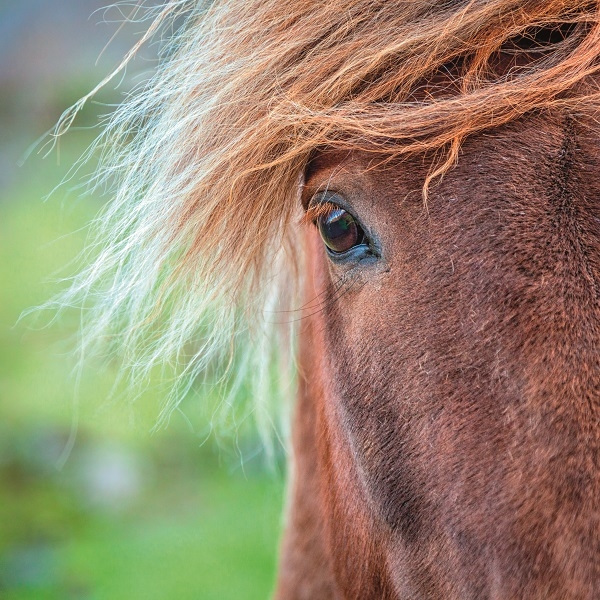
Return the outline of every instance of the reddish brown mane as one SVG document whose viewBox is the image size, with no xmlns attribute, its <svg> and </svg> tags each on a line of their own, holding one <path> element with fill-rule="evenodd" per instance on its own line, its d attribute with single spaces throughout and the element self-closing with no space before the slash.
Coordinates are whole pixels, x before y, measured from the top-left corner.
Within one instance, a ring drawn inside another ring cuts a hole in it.
<svg viewBox="0 0 600 600">
<path fill-rule="evenodd" d="M 69 303 L 92 298 L 87 340 L 109 339 L 128 349 L 127 359 L 142 379 L 156 363 L 176 364 L 184 374 L 168 410 L 217 357 L 231 364 L 232 349 L 242 347 L 258 405 L 272 397 L 271 358 L 289 367 L 294 337 L 274 323 L 273 315 L 305 315 L 301 322 L 299 392 L 295 423 L 295 468 L 288 528 L 283 549 L 278 598 L 445 599 L 483 598 L 592 599 L 600 597 L 599 359 L 600 329 L 600 231 L 597 122 L 600 39 L 600 5 L 596 2 L 489 0 L 441 1 L 341 0 L 217 0 L 204 7 L 192 2 L 192 15 L 154 81 L 117 111 L 109 125 L 108 175 L 120 175 L 114 201 L 100 221 L 102 252 L 62 300 Z M 361 234 L 346 253 L 325 250 L 314 228 L 298 228 L 300 210 L 309 209 L 304 220 L 317 221 L 333 208 L 347 212 Z M 167 3 L 153 29 L 181 4 Z"/>
<path fill-rule="evenodd" d="M 330 148 L 369 152 L 383 161 L 429 152 L 434 158 L 422 185 L 424 189 L 456 161 L 461 142 L 471 135 L 511 122 L 525 114 L 563 107 L 578 111 L 597 103 L 597 89 L 584 83 L 597 70 L 600 37 L 598 5 L 588 2 L 490 0 L 461 2 L 342 0 L 331 2 L 252 0 L 243 2 L 213 1 L 208 9 L 193 2 L 188 24 L 173 42 L 173 51 L 152 82 L 118 109 L 99 142 L 105 149 L 105 174 L 117 183 L 114 202 L 98 222 L 100 246 L 110 240 L 94 265 L 79 278 L 63 301 L 70 304 L 92 296 L 97 312 L 89 314 L 90 341 L 109 338 L 132 353 L 127 361 L 143 380 L 154 363 L 185 363 L 189 374 L 183 388 L 223 349 L 228 355 L 231 338 L 240 329 L 235 307 L 243 306 L 249 324 L 263 321 L 259 314 L 263 309 L 295 310 L 300 252 L 294 238 L 300 175 L 316 150 Z M 220 319 L 219 334 L 203 334 L 202 350 L 191 359 L 178 357 L 187 340 L 199 338 L 198 323 Z M 167 3 L 149 30 L 153 32 L 186 7 L 185 3 Z M 287 292 L 276 302 L 269 298 L 276 282 Z M 283 262 L 288 265 L 286 283 L 272 269 Z M 67 112 L 58 130 L 71 122 L 74 112 Z"/>
</svg>

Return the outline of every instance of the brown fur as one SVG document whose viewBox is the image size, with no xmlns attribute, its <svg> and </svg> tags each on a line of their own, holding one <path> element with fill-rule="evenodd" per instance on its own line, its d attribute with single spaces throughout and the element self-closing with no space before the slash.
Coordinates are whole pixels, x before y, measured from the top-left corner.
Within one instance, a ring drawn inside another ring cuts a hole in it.
<svg viewBox="0 0 600 600">
<path fill-rule="evenodd" d="M 428 166 L 420 160 L 403 161 L 383 171 L 372 168 L 368 154 L 322 154 L 305 185 L 305 202 L 324 186 L 342 195 L 365 225 L 381 239 L 382 257 L 376 264 L 346 268 L 329 261 L 314 230 L 308 233 L 307 250 L 311 260 L 306 296 L 327 295 L 323 309 L 309 316 L 302 332 L 302 388 L 296 422 L 297 478 L 288 539 L 303 539 L 294 517 L 302 511 L 304 520 L 323 532 L 318 553 L 329 558 L 282 579 L 277 598 L 465 598 L 590 599 L 600 597 L 600 203 L 600 144 L 593 115 L 572 116 L 559 111 L 526 118 L 465 142 L 457 167 L 446 176 L 423 208 L 419 191 Z M 307 593 L 308 584 L 328 580 L 335 594 L 320 585 Z M 334 291 L 341 276 L 351 279 L 341 294 Z M 282 569 L 285 574 L 291 549 L 284 546 Z M 305 489 L 299 476 L 311 472 Z"/>
</svg>

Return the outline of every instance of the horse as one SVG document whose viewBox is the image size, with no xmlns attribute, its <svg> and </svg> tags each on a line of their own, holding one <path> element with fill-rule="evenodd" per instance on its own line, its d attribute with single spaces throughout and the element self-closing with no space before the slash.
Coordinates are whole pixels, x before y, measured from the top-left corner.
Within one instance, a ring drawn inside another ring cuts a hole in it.
<svg viewBox="0 0 600 600">
<path fill-rule="evenodd" d="M 76 279 L 63 300 L 91 299 L 86 339 L 126 348 L 126 362 L 142 378 L 160 361 L 182 365 L 174 403 L 208 367 L 222 360 L 253 381 L 258 408 L 295 387 L 289 491 L 276 592 L 276 599 L 591 599 L 600 597 L 600 145 L 597 114 L 600 107 L 600 3 L 587 1 L 441 0 L 388 1 L 384 0 L 215 0 L 206 4 L 171 2 L 154 10 L 151 34 L 187 15 L 154 78 L 117 108 L 106 128 L 106 173 L 116 179 L 114 199 L 99 220 L 101 247 L 93 264 Z"/>
</svg>

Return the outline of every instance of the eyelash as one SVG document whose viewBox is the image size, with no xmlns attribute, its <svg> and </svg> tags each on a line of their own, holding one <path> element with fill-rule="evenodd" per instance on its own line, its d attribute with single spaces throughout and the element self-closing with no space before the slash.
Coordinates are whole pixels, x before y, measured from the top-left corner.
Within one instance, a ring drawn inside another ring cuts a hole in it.
<svg viewBox="0 0 600 600">
<path fill-rule="evenodd" d="M 340 206 L 328 201 L 311 204 L 307 209 L 305 213 L 301 219 L 301 223 L 306 224 L 311 224 L 317 227 L 317 221 L 319 217 L 324 216 L 328 214 Z"/>
</svg>

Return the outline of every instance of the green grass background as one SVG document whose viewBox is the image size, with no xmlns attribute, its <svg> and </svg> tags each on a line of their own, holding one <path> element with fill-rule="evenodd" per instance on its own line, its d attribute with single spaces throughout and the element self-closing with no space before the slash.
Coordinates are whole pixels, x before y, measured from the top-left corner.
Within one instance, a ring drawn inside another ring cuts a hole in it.
<svg viewBox="0 0 600 600">
<path fill-rule="evenodd" d="M 209 427 L 220 398 L 206 389 L 187 400 L 165 429 L 151 434 L 161 403 L 160 393 L 148 391 L 133 403 L 110 395 L 116 371 L 91 364 L 77 388 L 70 340 L 77 328 L 78 312 L 69 310 L 53 321 L 49 312 L 19 321 L 21 312 L 50 298 L 61 286 L 55 280 L 72 272 L 68 266 L 84 245 L 87 223 L 100 207 L 100 199 L 82 198 L 66 184 L 44 202 L 42 198 L 56 185 L 91 138 L 89 133 L 75 131 L 61 141 L 61 150 L 44 160 L 35 153 L 0 192 L 0 598 L 4 600 L 83 599 L 129 600 L 174 599 L 267 599 L 273 589 L 280 532 L 284 479 L 281 467 L 266 468 L 249 419 L 239 427 L 232 416 L 222 422 L 218 439 Z"/>
</svg>

